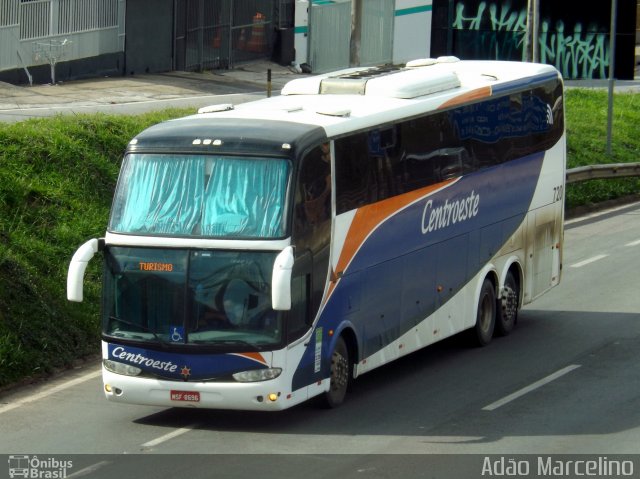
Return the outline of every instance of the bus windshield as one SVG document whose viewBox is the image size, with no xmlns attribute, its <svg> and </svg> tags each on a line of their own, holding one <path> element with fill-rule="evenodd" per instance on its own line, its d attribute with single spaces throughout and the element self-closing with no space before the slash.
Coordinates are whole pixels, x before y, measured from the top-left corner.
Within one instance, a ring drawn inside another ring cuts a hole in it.
<svg viewBox="0 0 640 479">
<path fill-rule="evenodd" d="M 285 205 L 290 166 L 287 159 L 277 159 L 174 154 L 133 154 L 125 158 L 115 195 L 110 224 L 110 232 L 145 235 L 200 236 L 222 238 L 279 238 L 285 235 Z"/>
<path fill-rule="evenodd" d="M 174 345 L 184 344 L 214 346 L 259 350 L 280 344 L 282 337 L 281 314 L 271 309 L 271 275 L 276 252 L 184 250 L 145 248 L 111 247 L 105 251 L 105 284 L 103 302 L 103 333 L 108 336 L 126 340 Z"/>
</svg>

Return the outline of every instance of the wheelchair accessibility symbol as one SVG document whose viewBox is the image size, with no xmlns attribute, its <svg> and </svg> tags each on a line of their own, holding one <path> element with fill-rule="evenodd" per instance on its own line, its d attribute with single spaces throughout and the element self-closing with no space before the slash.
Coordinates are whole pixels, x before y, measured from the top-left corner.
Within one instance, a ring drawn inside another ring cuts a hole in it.
<svg viewBox="0 0 640 479">
<path fill-rule="evenodd" d="M 182 327 L 171 326 L 170 341 L 173 342 L 183 342 L 184 334 L 184 328 Z"/>
</svg>

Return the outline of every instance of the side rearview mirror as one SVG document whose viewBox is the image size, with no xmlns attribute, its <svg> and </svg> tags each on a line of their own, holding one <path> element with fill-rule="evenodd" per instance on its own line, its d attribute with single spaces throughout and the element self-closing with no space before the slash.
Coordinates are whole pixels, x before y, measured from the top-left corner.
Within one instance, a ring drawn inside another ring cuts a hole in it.
<svg viewBox="0 0 640 479">
<path fill-rule="evenodd" d="M 69 301 L 79 302 L 83 302 L 83 288 L 84 274 L 88 263 L 92 258 L 100 249 L 100 241 L 94 238 L 86 242 L 80 246 L 73 256 L 69 266 L 67 277 L 67 297 Z"/>
<path fill-rule="evenodd" d="M 292 246 L 287 246 L 279 253 L 274 262 L 272 278 L 272 309 L 284 311 L 291 309 L 291 284 L 292 270 L 294 263 L 294 255 Z"/>
</svg>

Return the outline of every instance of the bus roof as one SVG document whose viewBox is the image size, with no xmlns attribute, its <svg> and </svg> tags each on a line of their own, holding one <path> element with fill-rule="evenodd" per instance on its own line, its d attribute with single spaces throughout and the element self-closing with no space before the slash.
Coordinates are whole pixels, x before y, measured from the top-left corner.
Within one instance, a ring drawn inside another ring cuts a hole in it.
<svg viewBox="0 0 640 479">
<path fill-rule="evenodd" d="M 170 122 L 163 134 L 180 125 L 197 130 L 218 128 L 213 125 L 252 126 L 244 132 L 254 131 L 257 136 L 272 131 L 278 142 L 294 141 L 301 134 L 320 127 L 329 138 L 420 115 L 430 111 L 439 110 L 530 87 L 553 80 L 562 81 L 559 73 L 553 66 L 532 63 L 497 61 L 461 61 L 453 57 L 417 60 L 404 65 L 354 68 L 294 80 L 286 84 L 280 95 L 235 106 L 221 105 L 201 109 L 201 113 Z"/>
</svg>

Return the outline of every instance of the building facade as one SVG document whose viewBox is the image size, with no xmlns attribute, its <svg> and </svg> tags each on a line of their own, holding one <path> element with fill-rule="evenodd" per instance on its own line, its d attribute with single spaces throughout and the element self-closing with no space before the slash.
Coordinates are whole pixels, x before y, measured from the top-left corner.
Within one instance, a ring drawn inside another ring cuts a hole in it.
<svg viewBox="0 0 640 479">
<path fill-rule="evenodd" d="M 611 2 L 597 2 L 586 6 L 577 0 L 554 2 L 550 0 L 0 0 L 0 80 L 16 84 L 53 82 L 88 77 L 141 74 L 176 70 L 197 71 L 228 68 L 258 59 L 268 59 L 286 65 L 293 63 L 304 66 L 304 71 L 319 73 L 347 67 L 406 62 L 410 59 L 451 55 L 466 59 L 527 60 L 528 6 L 534 1 L 539 5 L 536 60 L 556 66 L 566 78 L 604 78 L 608 77 L 610 57 L 609 37 Z M 633 79 L 635 65 L 637 0 L 610 0 L 617 2 L 615 68 L 615 78 Z"/>
</svg>

